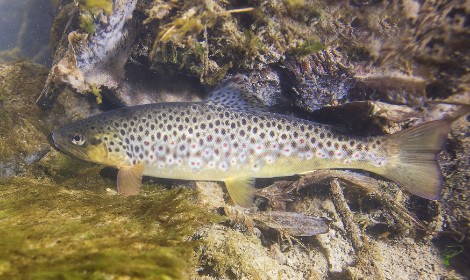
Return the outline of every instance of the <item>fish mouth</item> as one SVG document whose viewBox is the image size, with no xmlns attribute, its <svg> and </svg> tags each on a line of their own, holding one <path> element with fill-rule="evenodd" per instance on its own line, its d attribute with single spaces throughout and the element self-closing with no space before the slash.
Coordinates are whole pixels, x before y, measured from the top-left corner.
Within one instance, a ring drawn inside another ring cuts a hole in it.
<svg viewBox="0 0 470 280">
<path fill-rule="evenodd" d="M 54 132 L 52 132 L 50 140 L 51 144 L 51 146 L 53 146 L 58 150 L 62 152 L 66 152 L 64 148 L 59 144 L 58 143 L 56 136 L 56 133 Z"/>
</svg>

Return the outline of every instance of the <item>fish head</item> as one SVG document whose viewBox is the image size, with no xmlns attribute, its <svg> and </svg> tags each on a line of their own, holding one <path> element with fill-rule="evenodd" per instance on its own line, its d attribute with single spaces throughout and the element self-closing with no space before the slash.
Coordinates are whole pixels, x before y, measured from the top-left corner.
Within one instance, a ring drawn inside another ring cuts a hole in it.
<svg viewBox="0 0 470 280">
<path fill-rule="evenodd" d="M 116 159 L 111 156 L 105 140 L 108 139 L 112 139 L 115 132 L 110 129 L 107 129 L 98 119 L 94 118 L 69 124 L 54 131 L 53 130 L 52 137 L 53 143 L 58 149 L 66 154 L 76 157 L 83 160 L 106 165 L 114 166 Z"/>
</svg>

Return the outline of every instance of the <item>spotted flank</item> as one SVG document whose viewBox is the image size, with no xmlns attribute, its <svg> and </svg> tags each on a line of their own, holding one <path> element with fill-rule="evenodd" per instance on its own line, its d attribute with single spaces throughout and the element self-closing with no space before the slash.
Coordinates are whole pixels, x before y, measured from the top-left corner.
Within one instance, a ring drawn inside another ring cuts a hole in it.
<svg viewBox="0 0 470 280">
<path fill-rule="evenodd" d="M 287 176 L 327 168 L 351 168 L 371 171 L 393 180 L 412 193 L 430 199 L 438 199 L 442 186 L 440 171 L 436 161 L 436 155 L 441 148 L 449 130 L 449 124 L 445 121 L 435 121 L 389 136 L 360 138 L 336 133 L 333 127 L 269 112 L 255 99 L 249 96 L 237 82 L 227 82 L 214 90 L 206 101 L 198 103 L 161 103 L 122 108 L 107 112 L 69 125 L 54 132 L 53 137 L 57 147 L 82 159 L 119 168 L 118 191 L 127 195 L 136 194 L 140 187 L 142 175 L 155 177 L 194 180 L 224 181 L 232 200 L 243 206 L 250 206 L 253 190 L 254 178 Z"/>
</svg>

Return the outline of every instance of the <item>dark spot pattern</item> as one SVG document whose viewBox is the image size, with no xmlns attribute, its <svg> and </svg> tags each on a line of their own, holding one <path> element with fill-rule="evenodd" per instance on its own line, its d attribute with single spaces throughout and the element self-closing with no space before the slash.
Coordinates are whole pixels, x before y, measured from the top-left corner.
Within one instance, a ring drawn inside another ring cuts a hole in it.
<svg viewBox="0 0 470 280">
<path fill-rule="evenodd" d="M 121 116 L 112 117 L 105 123 L 92 123 L 95 131 L 108 135 L 103 140 L 110 154 L 120 154 L 129 165 L 141 162 L 151 165 L 156 175 L 159 172 L 179 170 L 183 173 L 187 170 L 197 171 L 216 170 L 235 173 L 248 170 L 256 177 L 257 172 L 261 172 L 281 159 L 288 158 L 299 162 L 298 166 L 314 169 L 317 161 L 326 160 L 337 163 L 338 167 L 346 167 L 350 164 L 362 162 L 383 167 L 387 159 L 381 154 L 382 138 L 355 138 L 337 133 L 328 126 L 276 114 L 270 114 L 239 110 L 234 111 L 214 104 L 157 104 L 138 110 L 131 109 Z M 112 127 L 111 132 L 107 127 Z"/>
</svg>

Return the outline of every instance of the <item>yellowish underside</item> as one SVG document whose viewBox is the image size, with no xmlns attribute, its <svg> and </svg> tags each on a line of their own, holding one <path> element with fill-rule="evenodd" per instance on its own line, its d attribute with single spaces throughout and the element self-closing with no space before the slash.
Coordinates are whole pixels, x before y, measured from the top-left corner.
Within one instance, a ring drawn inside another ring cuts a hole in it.
<svg viewBox="0 0 470 280">
<path fill-rule="evenodd" d="M 319 169 L 334 169 L 338 168 L 345 169 L 361 169 L 381 174 L 383 169 L 376 168 L 372 164 L 368 164 L 364 162 L 359 162 L 347 164 L 332 159 L 326 160 L 301 160 L 293 158 L 279 158 L 274 164 L 263 166 L 260 170 L 256 171 L 251 169 L 251 164 L 246 164 L 237 168 L 233 168 L 225 171 L 215 168 L 212 169 L 204 168 L 198 171 L 193 170 L 186 165 L 179 165 L 159 169 L 152 165 L 145 166 L 144 171 L 144 175 L 153 177 L 164 178 L 188 180 L 215 181 L 223 181 L 228 178 L 244 178 L 248 177 L 255 178 L 267 178 L 289 176 L 300 174 Z"/>
</svg>

